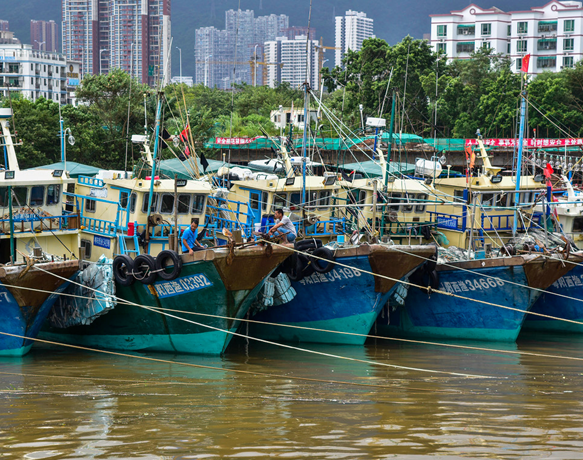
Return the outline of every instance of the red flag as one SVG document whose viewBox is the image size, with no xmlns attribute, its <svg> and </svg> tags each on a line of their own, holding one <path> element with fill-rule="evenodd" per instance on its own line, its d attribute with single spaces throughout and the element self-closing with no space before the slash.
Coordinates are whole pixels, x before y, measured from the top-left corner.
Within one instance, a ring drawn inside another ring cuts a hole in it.
<svg viewBox="0 0 583 460">
<path fill-rule="evenodd" d="M 544 176 L 548 179 L 550 179 L 552 174 L 554 173 L 554 170 L 549 162 L 544 169 Z"/>
<path fill-rule="evenodd" d="M 187 137 L 189 129 L 189 128 L 188 124 L 185 129 L 181 132 L 180 137 L 180 138 L 183 142 L 187 142 Z"/>
<path fill-rule="evenodd" d="M 528 71 L 529 64 L 530 58 L 530 54 L 526 54 L 522 60 L 521 71 L 527 73 Z"/>
</svg>

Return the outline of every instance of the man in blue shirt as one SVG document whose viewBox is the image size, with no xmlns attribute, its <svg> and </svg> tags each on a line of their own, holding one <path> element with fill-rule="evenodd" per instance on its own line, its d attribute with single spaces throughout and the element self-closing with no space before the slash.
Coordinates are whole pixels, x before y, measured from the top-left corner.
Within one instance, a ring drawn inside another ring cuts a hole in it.
<svg viewBox="0 0 583 460">
<path fill-rule="evenodd" d="M 193 254 L 195 250 L 196 251 L 204 249 L 204 248 L 197 239 L 198 233 L 198 221 L 192 219 L 191 226 L 184 231 L 182 237 L 182 249 L 183 253 Z"/>
</svg>

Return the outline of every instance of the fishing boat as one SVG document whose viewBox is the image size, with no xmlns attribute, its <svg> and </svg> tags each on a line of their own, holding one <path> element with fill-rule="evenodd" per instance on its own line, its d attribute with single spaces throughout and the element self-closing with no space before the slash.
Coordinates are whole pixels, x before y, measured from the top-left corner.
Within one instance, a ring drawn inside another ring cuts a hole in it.
<svg viewBox="0 0 583 460">
<path fill-rule="evenodd" d="M 0 220 L 0 356 L 21 356 L 29 351 L 43 323 L 61 291 L 67 287 L 69 279 L 75 275 L 79 266 L 78 258 L 79 240 L 78 216 L 63 211 L 61 203 L 61 191 L 72 182 L 62 171 L 21 171 L 18 162 L 8 123 L 13 114 L 10 109 L 0 109 L 0 117 L 6 169 L 0 172 L 0 205 L 3 214 Z M 50 254 L 63 254 L 63 258 Z"/>
<path fill-rule="evenodd" d="M 344 247 L 337 247 L 330 252 L 336 265 L 331 262 L 312 261 L 312 269 L 303 272 L 301 267 L 295 271 L 291 285 L 297 295 L 287 302 L 266 308 L 253 316 L 249 331 L 251 336 L 276 341 L 363 345 L 379 313 L 398 286 L 400 280 L 404 279 L 428 259 L 436 256 L 436 247 L 432 245 L 406 246 L 397 246 L 381 244 L 371 244 L 353 245 L 349 244 Z M 326 254 L 321 251 L 313 254 L 320 255 Z M 304 259 L 310 262 L 308 256 Z M 301 259 L 296 257 L 300 264 Z"/>
<path fill-rule="evenodd" d="M 114 174 L 109 180 L 79 176 L 75 193 L 69 196 L 79 214 L 82 227 L 81 240 L 88 260 L 96 261 L 104 255 L 113 259 L 113 274 L 115 278 L 115 306 L 97 316 L 83 319 L 77 325 L 63 317 L 45 329 L 41 336 L 55 340 L 88 346 L 121 350 L 144 350 L 219 355 L 224 352 L 239 324 L 266 278 L 290 254 L 286 249 L 270 246 L 246 246 L 236 241 L 236 235 L 246 231 L 236 219 L 228 219 L 228 206 L 238 206 L 219 195 L 212 195 L 211 185 L 205 181 L 160 179 L 156 174 L 161 112 L 161 100 L 158 105 L 156 124 L 156 139 L 151 157 L 147 139 L 142 139 L 146 161 L 150 167 L 149 176 L 140 175 L 130 179 Z M 180 234 L 194 219 L 201 221 L 200 233 L 212 245 L 221 244 L 185 255 L 180 253 Z M 79 313 L 63 309 L 71 317 Z"/>
</svg>

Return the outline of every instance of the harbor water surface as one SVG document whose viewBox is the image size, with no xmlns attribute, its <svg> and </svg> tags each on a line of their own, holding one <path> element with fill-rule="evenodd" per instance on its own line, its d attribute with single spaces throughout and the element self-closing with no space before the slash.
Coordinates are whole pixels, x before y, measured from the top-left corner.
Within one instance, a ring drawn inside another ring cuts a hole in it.
<svg viewBox="0 0 583 460">
<path fill-rule="evenodd" d="M 37 345 L 25 358 L 0 358 L 0 458 L 29 459 L 105 459 L 306 458 L 339 459 L 397 458 L 414 459 L 432 456 L 448 458 L 583 458 L 583 362 L 540 355 L 545 354 L 583 359 L 583 338 L 576 336 L 522 337 L 513 345 L 473 343 L 464 345 L 493 347 L 505 352 L 473 350 L 370 339 L 364 347 L 302 345 L 317 352 L 339 355 L 345 359 L 241 341 L 233 343 L 223 358 L 146 353 L 126 357 Z M 168 362 L 142 360 L 135 357 L 154 358 Z M 202 366 L 191 367 L 177 362 Z M 449 373 L 475 375 L 469 377 Z"/>
</svg>

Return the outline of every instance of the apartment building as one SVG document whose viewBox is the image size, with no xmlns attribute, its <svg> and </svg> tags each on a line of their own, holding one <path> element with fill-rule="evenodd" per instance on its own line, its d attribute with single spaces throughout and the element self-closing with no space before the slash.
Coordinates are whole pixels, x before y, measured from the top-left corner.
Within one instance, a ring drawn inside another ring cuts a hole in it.
<svg viewBox="0 0 583 460">
<path fill-rule="evenodd" d="M 365 39 L 373 37 L 374 20 L 370 18 L 363 12 L 358 12 L 350 10 L 343 16 L 335 16 L 335 66 L 342 66 L 342 59 L 348 50 L 357 51 L 362 48 L 362 44 Z"/>
<path fill-rule="evenodd" d="M 171 39 L 170 0 L 62 0 L 62 29 L 63 51 L 67 59 L 81 62 L 81 75 L 88 74 L 106 73 L 113 68 L 120 68 L 130 73 L 142 82 L 153 86 L 162 81 L 166 84 L 170 81 L 171 55 L 170 45 Z"/>
<path fill-rule="evenodd" d="M 34 50 L 30 44 L 0 44 L 0 92 L 4 98 L 8 96 L 8 91 L 21 93 L 25 97 L 33 101 L 41 97 L 63 104 L 67 102 L 66 60 L 64 54 L 48 52 L 40 50 Z"/>
<path fill-rule="evenodd" d="M 431 15 L 431 44 L 434 49 L 446 55 L 449 60 L 469 58 L 474 51 L 482 48 L 491 49 L 495 52 L 508 56 L 513 60 L 512 70 L 519 73 L 524 55 L 531 54 L 528 74 L 537 74 L 546 71 L 559 71 L 565 67 L 573 67 L 583 54 L 583 2 L 575 1 L 552 1 L 540 7 L 533 7 L 527 11 L 516 11 L 506 12 L 494 7 L 485 9 L 472 4 L 461 10 L 441 15 Z"/>
<path fill-rule="evenodd" d="M 30 33 L 31 37 L 30 42 L 33 48 L 37 50 L 42 50 L 52 52 L 60 52 L 59 41 L 59 30 L 58 25 L 52 20 L 48 21 L 38 20 L 30 20 Z"/>
<path fill-rule="evenodd" d="M 287 82 L 294 88 L 300 88 L 303 83 L 307 81 L 313 90 L 318 90 L 320 85 L 319 51 L 320 53 L 319 43 L 315 40 L 309 40 L 308 47 L 308 52 L 306 57 L 306 48 L 307 36 L 303 35 L 298 35 L 292 41 L 286 37 L 278 37 L 274 40 L 265 42 L 265 51 L 266 59 L 270 62 L 280 64 L 267 66 L 267 80 L 266 84 L 271 87 L 275 87 L 283 82 Z"/>
</svg>

